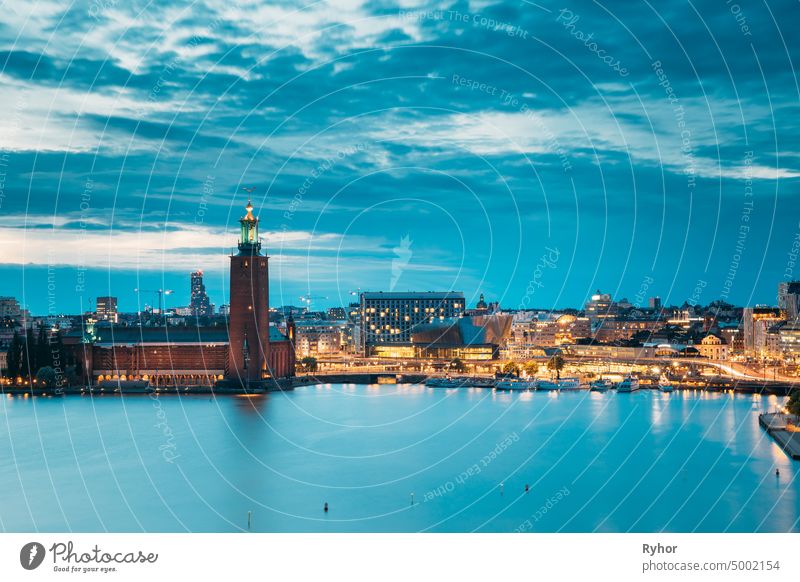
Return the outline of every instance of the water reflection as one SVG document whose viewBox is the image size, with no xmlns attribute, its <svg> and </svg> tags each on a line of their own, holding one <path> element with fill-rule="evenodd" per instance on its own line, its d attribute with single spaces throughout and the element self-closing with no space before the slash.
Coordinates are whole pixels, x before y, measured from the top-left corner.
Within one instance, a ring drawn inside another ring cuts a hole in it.
<svg viewBox="0 0 800 582">
<path fill-rule="evenodd" d="M 115 531 L 238 531 L 253 510 L 255 531 L 513 531 L 553 494 L 566 488 L 570 493 L 536 522 L 536 531 L 791 531 L 799 514 L 795 465 L 757 424 L 757 411 L 782 405 L 782 398 L 680 391 L 669 394 L 645 390 L 632 394 L 577 392 L 500 392 L 478 389 L 432 389 L 417 385 L 323 385 L 304 387 L 293 392 L 246 396 L 182 397 L 163 395 L 159 398 L 178 456 L 171 462 L 162 457 L 163 433 L 153 427 L 155 411 L 149 398 L 88 397 L 0 399 L 10 438 L 0 440 L 0 458 L 12 460 L 0 466 L 0 524 L 12 531 L 59 529 L 96 530 L 103 524 Z M 416 492 L 417 504 L 410 510 L 409 492 Z M 332 510 L 326 517 L 319 508 L 330 502 Z M 45 500 L 26 506 L 20 499 Z M 532 490 L 518 501 L 526 483 Z"/>
</svg>

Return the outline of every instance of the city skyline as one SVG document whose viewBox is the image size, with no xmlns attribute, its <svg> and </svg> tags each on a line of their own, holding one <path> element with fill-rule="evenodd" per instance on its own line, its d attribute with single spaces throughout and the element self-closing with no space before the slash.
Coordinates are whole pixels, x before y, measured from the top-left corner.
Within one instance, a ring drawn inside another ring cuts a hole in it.
<svg viewBox="0 0 800 582">
<path fill-rule="evenodd" d="M 135 303 L 134 288 L 182 288 L 183 273 L 202 268 L 211 297 L 222 297 L 232 221 L 253 186 L 276 276 L 272 302 L 289 304 L 305 293 L 327 298 L 320 306 L 343 305 L 353 289 L 463 289 L 483 292 L 510 307 L 522 303 L 545 249 L 558 249 L 559 263 L 541 270 L 534 303 L 545 309 L 580 305 L 597 289 L 630 299 L 649 278 L 666 302 L 681 304 L 701 280 L 707 282 L 705 303 L 719 297 L 739 305 L 774 302 L 775 281 L 794 279 L 799 225 L 793 212 L 800 168 L 796 110 L 797 86 L 786 77 L 798 49 L 773 33 L 774 19 L 790 12 L 789 1 L 747 15 L 744 30 L 738 16 L 712 2 L 665 8 L 657 16 L 645 5 L 582 6 L 571 11 L 551 4 L 481 5 L 434 3 L 398 8 L 355 4 L 336 11 L 325 5 L 306 8 L 303 25 L 281 26 L 295 15 L 290 5 L 233 7 L 209 0 L 202 15 L 159 4 L 138 16 L 128 6 L 84 4 L 46 10 L 17 6 L 1 31 L 0 84 L 11 110 L 0 123 L 0 243 L 17 251 L 4 254 L 0 271 L 7 282 L 1 293 L 18 296 L 37 313 L 55 302 L 58 311 L 84 311 L 91 297 L 114 295 L 124 307 Z M 44 43 L 39 30 L 58 25 L 58 42 Z M 55 279 L 55 297 L 40 293 Z"/>
</svg>

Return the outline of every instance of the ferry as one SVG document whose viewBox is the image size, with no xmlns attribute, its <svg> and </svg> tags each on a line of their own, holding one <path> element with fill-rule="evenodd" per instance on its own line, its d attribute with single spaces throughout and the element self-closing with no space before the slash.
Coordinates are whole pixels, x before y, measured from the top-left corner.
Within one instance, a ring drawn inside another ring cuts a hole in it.
<svg viewBox="0 0 800 582">
<path fill-rule="evenodd" d="M 606 379 L 599 379 L 590 383 L 590 387 L 591 391 L 595 391 L 602 392 L 608 391 L 612 387 L 612 383 Z"/>
<path fill-rule="evenodd" d="M 498 381 L 495 386 L 495 390 L 522 391 L 527 391 L 536 390 L 538 382 L 534 380 L 508 379 L 510 380 L 506 380 Z"/>
<path fill-rule="evenodd" d="M 621 393 L 625 393 L 637 391 L 639 390 L 639 378 L 631 376 L 626 376 L 617 386 L 617 391 Z"/>
</svg>

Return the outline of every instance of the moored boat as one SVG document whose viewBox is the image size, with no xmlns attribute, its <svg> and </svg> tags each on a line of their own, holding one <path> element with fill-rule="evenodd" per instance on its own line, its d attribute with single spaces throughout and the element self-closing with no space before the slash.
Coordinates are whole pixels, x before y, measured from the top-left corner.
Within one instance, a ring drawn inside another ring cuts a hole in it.
<svg viewBox="0 0 800 582">
<path fill-rule="evenodd" d="M 557 382 L 553 380 L 540 380 L 537 385 L 537 390 L 546 391 L 555 391 L 559 390 L 559 386 Z"/>
<path fill-rule="evenodd" d="M 537 382 L 534 380 L 508 379 L 506 380 L 498 381 L 495 386 L 495 390 L 522 391 L 527 391 L 536 390 L 537 386 Z"/>
<path fill-rule="evenodd" d="M 578 390 L 580 387 L 580 382 L 579 378 L 562 378 L 557 381 L 558 389 L 562 391 Z"/>
<path fill-rule="evenodd" d="M 598 379 L 591 382 L 590 387 L 591 391 L 595 391 L 602 392 L 608 391 L 612 387 L 612 383 L 606 379 Z"/>
<path fill-rule="evenodd" d="M 640 387 L 638 378 L 633 376 L 626 376 L 622 381 L 618 383 L 617 387 L 617 391 L 621 393 L 627 393 L 631 392 L 638 391 Z"/>
</svg>

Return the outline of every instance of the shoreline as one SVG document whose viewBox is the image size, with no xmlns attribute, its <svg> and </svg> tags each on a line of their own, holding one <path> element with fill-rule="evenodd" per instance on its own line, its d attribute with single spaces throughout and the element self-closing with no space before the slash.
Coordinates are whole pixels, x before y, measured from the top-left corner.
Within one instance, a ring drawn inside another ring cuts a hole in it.
<svg viewBox="0 0 800 582">
<path fill-rule="evenodd" d="M 160 387 L 156 388 L 139 382 L 106 382 L 101 386 L 77 386 L 58 388 L 32 388 L 28 386 L 2 386 L 0 393 L 11 395 L 47 396 L 56 397 L 74 395 L 146 395 L 150 394 L 169 395 L 211 394 L 226 395 L 249 395 L 288 391 L 299 387 L 326 384 L 388 385 L 399 384 L 423 384 L 431 375 L 422 373 L 402 374 L 391 372 L 374 372 L 370 373 L 332 374 L 299 376 L 277 380 L 246 388 L 223 383 L 212 386 L 205 385 Z M 766 395 L 787 396 L 800 385 L 779 381 L 731 380 L 710 381 L 704 386 L 674 383 L 675 391 L 729 392 Z M 640 390 L 658 390 L 657 386 L 643 385 Z M 585 387 L 575 392 L 589 391 Z"/>
</svg>

